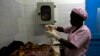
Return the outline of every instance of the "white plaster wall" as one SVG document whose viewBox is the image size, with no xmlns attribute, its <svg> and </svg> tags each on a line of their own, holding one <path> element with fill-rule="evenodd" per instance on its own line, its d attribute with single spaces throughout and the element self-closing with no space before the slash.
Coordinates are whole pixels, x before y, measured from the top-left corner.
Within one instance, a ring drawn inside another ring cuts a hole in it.
<svg viewBox="0 0 100 56">
<path fill-rule="evenodd" d="M 45 1 L 49 2 L 51 1 L 55 3 L 56 6 L 55 11 L 55 18 L 57 22 L 56 23 L 57 26 L 61 26 L 65 27 L 70 25 L 69 20 L 70 20 L 69 13 L 72 8 L 75 7 L 79 6 L 84 7 L 84 5 L 85 5 L 83 0 L 77 0 L 73 1 L 75 0 L 0 0 L 0 49 L 3 46 L 7 46 L 9 44 L 14 40 L 17 40 L 22 41 L 26 43 L 28 41 L 32 41 L 32 42 L 41 44 L 44 43 L 50 43 L 50 42 L 49 38 L 45 38 L 48 37 L 44 35 L 45 27 L 44 29 L 43 25 L 40 25 L 34 23 L 37 21 L 35 21 L 37 13 L 36 15 L 36 6 L 37 2 L 47 2 Z M 66 34 L 58 33 L 60 36 L 66 39 Z M 78 1 L 76 2 L 74 1 Z"/>
<path fill-rule="evenodd" d="M 55 0 L 53 1 L 57 4 L 73 4 L 84 3 L 86 1 L 84 0 Z"/>
<path fill-rule="evenodd" d="M 51 1 L 51 2 L 54 2 L 56 6 L 56 8 L 55 8 L 55 20 L 56 20 L 56 24 L 55 25 L 57 25 L 57 26 L 63 26 L 64 27 L 70 26 L 70 22 L 69 21 L 70 20 L 70 12 L 72 10 L 72 8 L 74 8 L 74 7 L 82 7 L 85 8 L 85 1 L 84 0 L 75 0 L 75 1 L 74 0 L 42 0 L 44 3 L 45 1 Z M 32 41 L 36 43 L 49 43 L 50 42 L 50 40 L 48 40 L 48 38 L 46 38 L 47 36 L 44 35 L 44 31 L 45 29 L 42 27 L 42 25 L 34 25 L 34 37 L 33 38 L 30 38 Z M 67 34 L 61 33 L 58 32 L 59 35 L 60 35 L 62 38 L 67 39 Z M 75 1 L 77 1 L 76 3 Z M 33 39 L 33 40 L 32 39 Z M 33 41 L 34 40 L 34 41 Z"/>
</svg>

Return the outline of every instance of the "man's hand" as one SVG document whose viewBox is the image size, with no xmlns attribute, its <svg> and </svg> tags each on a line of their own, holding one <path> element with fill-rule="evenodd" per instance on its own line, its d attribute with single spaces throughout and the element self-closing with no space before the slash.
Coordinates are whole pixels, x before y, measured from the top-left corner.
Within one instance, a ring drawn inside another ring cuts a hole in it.
<svg viewBox="0 0 100 56">
<path fill-rule="evenodd" d="M 57 34 L 53 28 L 51 32 L 50 30 L 46 31 L 46 33 L 49 37 L 59 39 L 60 38 Z"/>
<path fill-rule="evenodd" d="M 57 27 L 54 25 L 50 25 L 52 24 L 48 25 L 45 25 L 45 26 L 47 29 L 48 30 L 52 31 L 52 29 L 56 29 Z"/>
</svg>

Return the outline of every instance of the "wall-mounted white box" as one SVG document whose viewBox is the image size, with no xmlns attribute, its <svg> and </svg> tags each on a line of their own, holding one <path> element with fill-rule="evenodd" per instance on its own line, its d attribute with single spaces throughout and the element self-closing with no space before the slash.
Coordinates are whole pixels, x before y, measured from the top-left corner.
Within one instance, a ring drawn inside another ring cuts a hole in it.
<svg viewBox="0 0 100 56">
<path fill-rule="evenodd" d="M 54 24 L 55 23 L 54 16 L 54 9 L 55 5 L 54 7 L 54 2 L 38 2 L 37 5 L 37 16 L 36 20 L 37 18 L 37 23 L 40 24 Z"/>
</svg>

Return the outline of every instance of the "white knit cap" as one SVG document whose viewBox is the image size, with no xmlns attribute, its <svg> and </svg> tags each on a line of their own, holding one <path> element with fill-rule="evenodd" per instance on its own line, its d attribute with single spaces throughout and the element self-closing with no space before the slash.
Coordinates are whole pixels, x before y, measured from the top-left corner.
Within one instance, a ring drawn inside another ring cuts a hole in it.
<svg viewBox="0 0 100 56">
<path fill-rule="evenodd" d="M 73 8 L 72 11 L 79 15 L 83 18 L 84 18 L 84 21 L 87 17 L 87 12 L 82 8 Z"/>
</svg>

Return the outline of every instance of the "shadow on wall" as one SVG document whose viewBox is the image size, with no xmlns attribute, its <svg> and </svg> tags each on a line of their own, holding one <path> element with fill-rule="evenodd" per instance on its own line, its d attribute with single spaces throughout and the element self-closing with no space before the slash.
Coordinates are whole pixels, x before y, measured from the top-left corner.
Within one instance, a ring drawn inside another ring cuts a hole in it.
<svg viewBox="0 0 100 56">
<path fill-rule="evenodd" d="M 34 10 L 33 17 L 32 16 L 33 20 L 33 27 L 32 25 L 33 31 L 33 35 L 35 36 L 44 35 L 45 31 L 45 29 L 44 25 L 40 24 L 38 24 L 37 19 L 37 10 Z"/>
</svg>

